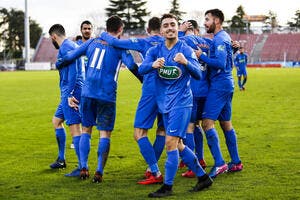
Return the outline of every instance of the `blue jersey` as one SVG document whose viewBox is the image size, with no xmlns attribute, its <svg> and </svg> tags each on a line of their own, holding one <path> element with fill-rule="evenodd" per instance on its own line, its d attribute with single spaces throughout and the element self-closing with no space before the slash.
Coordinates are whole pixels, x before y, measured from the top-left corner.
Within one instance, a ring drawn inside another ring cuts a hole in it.
<svg viewBox="0 0 300 200">
<path fill-rule="evenodd" d="M 76 59 L 65 67 L 59 69 L 60 81 L 59 85 L 61 93 L 61 97 L 67 97 L 74 96 L 72 95 L 78 91 L 76 90 L 81 90 L 83 83 L 83 79 L 81 65 L 81 61 L 80 59 Z M 56 57 L 60 58 L 67 54 L 68 51 L 73 50 L 77 48 L 77 44 L 72 41 L 68 39 L 65 39 L 61 45 L 59 49 L 58 56 Z"/>
<path fill-rule="evenodd" d="M 193 50 L 182 41 L 179 40 L 170 50 L 165 46 L 165 43 L 158 44 L 157 46 L 150 48 L 146 55 L 145 59 L 139 68 L 139 73 L 143 75 L 143 74 L 150 73 L 155 70 L 156 92 L 156 97 L 158 106 L 161 113 L 168 113 L 174 109 L 188 107 L 192 107 L 193 103 L 193 98 L 190 86 L 191 75 L 197 79 L 200 79 L 201 77 L 200 65 Z M 185 66 L 174 61 L 174 58 L 177 53 L 181 53 L 185 56 L 188 61 L 188 65 Z M 165 64 L 163 68 L 155 69 L 151 67 L 154 61 L 163 56 L 165 60 Z"/>
<path fill-rule="evenodd" d="M 85 97 L 93 98 L 110 102 L 116 102 L 117 82 L 119 70 L 121 66 L 121 60 L 128 68 L 132 69 L 136 66 L 131 55 L 129 51 L 124 50 L 116 48 L 112 46 L 107 45 L 107 43 L 99 37 L 100 38 L 91 39 L 83 44 L 75 50 L 68 53 L 62 60 L 63 63 L 72 60 L 81 56 L 86 55 L 88 59 L 85 84 L 83 85 L 82 96 Z"/>
<path fill-rule="evenodd" d="M 235 58 L 234 62 L 237 68 L 238 66 L 239 70 L 245 70 L 247 65 L 247 54 L 243 53 L 239 53 Z"/>
<path fill-rule="evenodd" d="M 107 41 L 110 44 L 114 46 L 126 49 L 135 50 L 141 53 L 144 59 L 149 48 L 157 45 L 161 43 L 165 40 L 163 37 L 156 35 L 145 38 L 133 38 L 126 40 L 119 40 L 116 38 L 111 36 L 106 32 L 101 33 L 101 37 Z M 148 95 L 153 95 L 155 92 L 155 72 L 150 73 L 146 74 L 143 77 L 143 82 L 142 93 Z"/>
<path fill-rule="evenodd" d="M 81 58 L 82 66 L 81 64 L 82 68 L 82 72 L 83 78 L 85 81 L 85 74 L 87 66 L 88 60 L 86 56 L 82 56 Z M 75 42 L 79 45 L 83 44 L 83 42 L 80 38 L 80 40 L 78 40 Z"/>
<path fill-rule="evenodd" d="M 208 91 L 208 81 L 206 75 L 207 77 L 207 64 L 200 60 L 199 60 L 201 67 L 202 76 L 201 80 L 197 80 L 193 78 L 191 80 L 191 86 L 192 92 L 194 97 L 204 97 L 207 95 Z M 211 39 L 209 39 L 194 35 L 186 35 L 184 36 L 179 38 L 182 40 L 186 42 L 188 46 L 189 46 L 196 50 L 200 49 L 207 55 L 209 55 L 209 51 L 211 42 Z"/>
<path fill-rule="evenodd" d="M 210 47 L 210 56 L 205 55 L 201 53 L 200 59 L 207 63 L 208 69 L 208 78 L 210 86 L 208 86 L 212 89 L 226 91 L 234 91 L 234 85 L 232 73 L 233 63 L 233 53 L 230 36 L 223 30 L 222 30 L 215 34 Z"/>
</svg>

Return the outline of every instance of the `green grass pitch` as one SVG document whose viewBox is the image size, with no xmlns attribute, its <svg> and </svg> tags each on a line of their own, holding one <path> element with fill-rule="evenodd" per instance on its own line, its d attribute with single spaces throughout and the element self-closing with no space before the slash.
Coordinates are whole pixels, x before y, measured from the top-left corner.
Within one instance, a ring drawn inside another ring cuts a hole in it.
<svg viewBox="0 0 300 200">
<path fill-rule="evenodd" d="M 55 160 L 57 155 L 57 146 L 51 120 L 59 100 L 58 71 L 36 72 L 0 72 L 0 79 L 0 173 L 0 199 L 93 199 L 147 199 L 147 194 L 157 189 L 159 185 L 142 186 L 136 183 L 143 175 L 146 165 L 139 152 L 138 147 L 133 138 L 133 123 L 135 111 L 140 95 L 141 86 L 136 79 L 126 70 L 120 72 L 119 79 L 116 122 L 111 141 L 111 149 L 104 173 L 104 182 L 97 184 L 92 183 L 91 179 L 84 181 L 74 178 L 67 178 L 63 176 L 75 168 L 76 162 L 74 150 L 69 148 L 71 141 L 70 135 L 67 128 L 67 169 L 54 171 L 49 169 L 49 164 Z M 183 170 L 179 170 L 175 179 L 174 195 L 167 199 L 300 199 L 300 69 L 252 69 L 248 70 L 248 79 L 245 92 L 241 92 L 236 89 L 233 101 L 233 124 L 238 134 L 239 152 L 244 165 L 244 171 L 236 173 L 220 175 L 214 182 L 213 186 L 201 192 L 192 194 L 187 191 L 196 183 L 196 179 L 187 179 L 180 176 Z M 90 171 L 92 175 L 96 167 L 97 158 L 98 132 L 94 129 L 89 160 Z M 229 157 L 224 140 L 224 136 L 217 125 L 222 150 L 224 158 L 229 162 Z M 205 159 L 210 167 L 214 163 L 206 145 L 205 144 Z M 164 172 L 165 151 L 159 163 L 160 168 Z M 153 129 L 148 133 L 152 142 L 155 137 Z"/>
</svg>

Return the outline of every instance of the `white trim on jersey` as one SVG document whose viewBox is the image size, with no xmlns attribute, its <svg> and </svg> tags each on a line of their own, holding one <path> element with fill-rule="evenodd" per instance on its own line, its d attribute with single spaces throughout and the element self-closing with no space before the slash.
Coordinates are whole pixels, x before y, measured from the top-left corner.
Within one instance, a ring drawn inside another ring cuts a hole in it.
<svg viewBox="0 0 300 200">
<path fill-rule="evenodd" d="M 115 81 L 117 82 L 119 72 L 122 62 L 121 64 L 121 60 L 119 60 L 118 64 L 114 78 Z"/>
</svg>

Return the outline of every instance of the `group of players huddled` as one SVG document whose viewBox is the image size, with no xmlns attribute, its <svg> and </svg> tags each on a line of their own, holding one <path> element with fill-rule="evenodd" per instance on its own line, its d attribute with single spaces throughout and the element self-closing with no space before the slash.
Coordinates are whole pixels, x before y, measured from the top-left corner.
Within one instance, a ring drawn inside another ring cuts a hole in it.
<svg viewBox="0 0 300 200">
<path fill-rule="evenodd" d="M 122 62 L 142 83 L 142 92 L 136 111 L 134 125 L 134 137 L 139 146 L 140 152 L 148 165 L 144 175 L 144 179 L 137 182 L 144 185 L 158 183 L 164 183 L 157 191 L 149 193 L 148 197 L 165 197 L 173 194 L 172 188 L 175 176 L 179 167 L 187 166 L 188 170 L 181 175 L 190 178 L 197 177 L 197 181 L 192 191 L 197 192 L 212 185 L 213 179 L 223 173 L 242 171 L 243 165 L 238 154 L 237 139 L 236 134 L 231 122 L 232 100 L 234 89 L 234 85 L 232 73 L 234 52 L 239 48 L 239 43 L 233 42 L 228 34 L 223 30 L 222 25 L 225 17 L 220 9 L 213 9 L 205 12 L 205 26 L 207 33 L 213 34 L 213 39 L 205 38 L 199 35 L 199 28 L 196 20 L 189 20 L 179 25 L 177 17 L 171 14 L 164 14 L 161 18 L 153 17 L 148 21 L 147 31 L 149 36 L 145 38 L 120 39 L 124 25 L 120 17 L 116 16 L 109 17 L 106 22 L 106 32 L 101 33 L 99 37 L 91 38 L 93 25 L 88 21 L 82 22 L 81 26 L 82 38 L 74 42 L 66 38 L 64 27 L 59 24 L 55 24 L 48 30 L 53 44 L 59 50 L 56 64 L 60 77 L 61 100 L 53 119 L 59 149 L 57 160 L 49 166 L 53 169 L 66 168 L 65 157 L 66 133 L 63 125 L 64 121 L 69 127 L 78 161 L 78 167 L 66 176 L 84 179 L 89 178 L 88 156 L 90 151 L 90 142 L 93 125 L 98 128 L 100 136 L 97 153 L 98 163 L 92 181 L 98 183 L 103 181 L 104 170 L 105 164 L 109 155 L 111 134 L 114 128 L 116 113 L 116 96 L 118 75 Z M 227 147 L 231 160 L 228 164 L 224 161 L 220 148 L 218 135 L 214 123 L 218 120 L 225 136 Z M 206 135 L 207 142 L 214 161 L 214 165 L 207 174 L 205 171 L 206 165 L 203 154 L 203 135 Z M 157 119 L 156 141 L 152 144 L 147 136 L 148 130 L 153 127 L 154 120 Z M 166 156 L 164 175 L 159 171 L 158 160 L 166 147 Z M 143 58 L 142 63 L 138 66 L 129 50 L 134 50 L 139 52 Z"/>
</svg>

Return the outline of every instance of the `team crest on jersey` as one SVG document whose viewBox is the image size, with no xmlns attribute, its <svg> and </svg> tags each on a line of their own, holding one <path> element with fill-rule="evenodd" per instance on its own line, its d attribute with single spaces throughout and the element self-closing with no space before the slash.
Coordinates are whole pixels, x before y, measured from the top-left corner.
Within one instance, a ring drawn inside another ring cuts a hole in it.
<svg viewBox="0 0 300 200">
<path fill-rule="evenodd" d="M 181 76 L 182 72 L 180 68 L 176 66 L 165 66 L 162 68 L 158 69 L 158 73 L 161 78 L 168 79 L 177 79 Z"/>
<path fill-rule="evenodd" d="M 196 60 L 198 60 L 198 59 L 194 51 L 193 50 L 191 57 Z"/>
<path fill-rule="evenodd" d="M 217 50 L 220 51 L 224 51 L 225 50 L 225 46 L 223 45 L 218 45 Z"/>
<path fill-rule="evenodd" d="M 133 43 L 137 43 L 138 42 L 137 38 L 130 38 L 130 39 Z"/>
<path fill-rule="evenodd" d="M 156 45 L 160 44 L 160 42 L 152 41 L 154 42 L 151 42 L 149 43 L 153 46 L 157 46 Z"/>
</svg>

